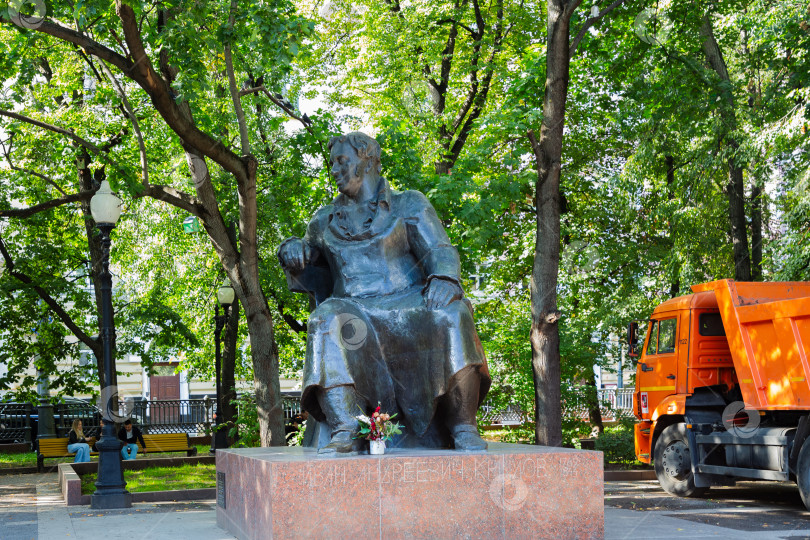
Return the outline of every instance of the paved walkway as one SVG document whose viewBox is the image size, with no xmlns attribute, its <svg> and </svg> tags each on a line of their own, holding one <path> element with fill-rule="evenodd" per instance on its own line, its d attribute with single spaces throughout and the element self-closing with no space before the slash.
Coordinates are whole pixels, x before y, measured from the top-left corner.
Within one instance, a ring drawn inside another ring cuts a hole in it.
<svg viewBox="0 0 810 540">
<path fill-rule="evenodd" d="M 742 540 L 753 539 L 787 539 L 794 540 L 810 538 L 810 513 L 804 507 L 795 484 L 775 482 L 740 482 L 734 487 L 712 488 L 704 498 L 690 499 L 678 498 L 666 494 L 655 481 L 637 481 L 633 482 L 606 482 L 605 489 L 606 538 L 611 540 L 643 538 L 647 539 L 714 538 Z"/>
<path fill-rule="evenodd" d="M 217 527 L 214 501 L 170 503 L 135 503 L 131 509 L 100 511 L 90 510 L 86 507 L 66 507 L 58 487 L 56 473 L 0 476 L 0 540 L 50 540 L 64 538 L 171 540 L 223 540 L 235 538 Z"/>
<path fill-rule="evenodd" d="M 672 497 L 663 492 L 655 481 L 607 482 L 605 488 L 605 530 L 607 539 L 727 539 L 742 540 L 777 539 L 796 540 L 810 537 L 810 514 L 803 506 L 795 485 L 772 482 L 744 482 L 733 488 L 717 488 L 703 499 L 681 499 Z M 128 510 L 91 511 L 86 507 L 66 507 L 61 497 L 55 473 L 0 476 L 0 540 L 48 540 L 64 538 L 78 538 L 168 540 L 221 540 L 235 538 L 216 526 L 214 501 L 151 504 L 137 503 Z"/>
</svg>

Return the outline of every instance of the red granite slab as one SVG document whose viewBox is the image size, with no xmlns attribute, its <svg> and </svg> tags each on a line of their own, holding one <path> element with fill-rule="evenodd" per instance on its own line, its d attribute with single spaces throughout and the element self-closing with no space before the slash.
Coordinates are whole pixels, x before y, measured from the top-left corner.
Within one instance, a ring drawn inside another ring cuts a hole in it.
<svg viewBox="0 0 810 540">
<path fill-rule="evenodd" d="M 440 536 L 448 538 L 502 538 L 503 528 L 502 511 L 490 501 L 492 492 L 498 500 L 502 495 L 502 456 L 495 454 L 478 455 L 458 453 L 454 455 L 400 457 L 393 455 L 381 462 L 382 509 L 381 524 L 382 538 L 436 538 Z"/>
<path fill-rule="evenodd" d="M 225 507 L 217 506 L 218 525 L 241 539 L 332 538 L 601 538 L 604 534 L 602 453 L 520 445 L 492 444 L 486 453 L 462 453 L 446 450 L 395 450 L 383 456 L 364 455 L 337 459 L 320 458 L 312 449 L 290 448 L 245 449 L 217 451 L 217 471 L 225 473 Z"/>
<path fill-rule="evenodd" d="M 547 451 L 528 454 L 504 454 L 504 497 L 502 501 L 504 520 L 504 537 L 520 538 L 528 528 L 536 532 L 535 538 L 561 539 L 578 538 L 602 538 L 604 534 L 603 481 L 602 453 L 588 451 L 572 452 L 563 452 L 559 449 L 546 449 Z"/>
<path fill-rule="evenodd" d="M 320 459 L 314 457 L 306 463 L 294 462 L 274 463 L 273 484 L 268 488 L 275 507 L 286 509 L 273 515 L 273 538 L 364 538 L 368 530 L 379 531 L 380 498 L 377 480 L 380 460 L 372 459 Z"/>
</svg>

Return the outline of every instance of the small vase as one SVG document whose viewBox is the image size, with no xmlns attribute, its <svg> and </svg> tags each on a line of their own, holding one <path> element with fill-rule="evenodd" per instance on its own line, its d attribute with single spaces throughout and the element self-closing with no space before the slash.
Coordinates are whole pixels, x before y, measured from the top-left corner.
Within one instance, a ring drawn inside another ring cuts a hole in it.
<svg viewBox="0 0 810 540">
<path fill-rule="evenodd" d="M 372 455 L 383 455 L 385 452 L 385 441 L 381 440 L 370 440 L 369 442 L 370 448 L 369 453 Z"/>
</svg>

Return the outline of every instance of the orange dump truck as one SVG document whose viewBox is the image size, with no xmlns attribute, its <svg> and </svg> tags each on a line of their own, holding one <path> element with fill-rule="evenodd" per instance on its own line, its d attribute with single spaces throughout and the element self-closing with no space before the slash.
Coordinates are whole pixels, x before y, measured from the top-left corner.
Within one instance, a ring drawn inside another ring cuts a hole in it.
<svg viewBox="0 0 810 540">
<path fill-rule="evenodd" d="M 810 443 L 805 444 L 810 428 L 810 282 L 755 283 L 720 280 L 691 287 L 694 293 L 661 303 L 651 315 L 643 344 L 638 339 L 638 322 L 629 323 L 628 334 L 631 356 L 638 358 L 634 412 L 639 421 L 635 427 L 635 447 L 638 460 L 653 464 L 660 483 L 667 492 L 682 496 L 698 496 L 715 485 L 733 485 L 736 479 L 797 481 L 804 504 L 810 509 Z"/>
</svg>

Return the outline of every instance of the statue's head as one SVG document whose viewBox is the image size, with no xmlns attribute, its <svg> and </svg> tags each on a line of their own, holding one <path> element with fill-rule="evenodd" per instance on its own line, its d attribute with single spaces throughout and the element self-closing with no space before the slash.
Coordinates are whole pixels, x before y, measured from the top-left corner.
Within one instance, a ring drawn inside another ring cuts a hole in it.
<svg viewBox="0 0 810 540">
<path fill-rule="evenodd" d="M 365 180 L 372 180 L 377 179 L 381 171 L 381 148 L 375 139 L 359 132 L 354 132 L 331 138 L 328 144 L 330 152 L 330 171 L 340 192 L 353 197 L 359 190 Z"/>
</svg>

